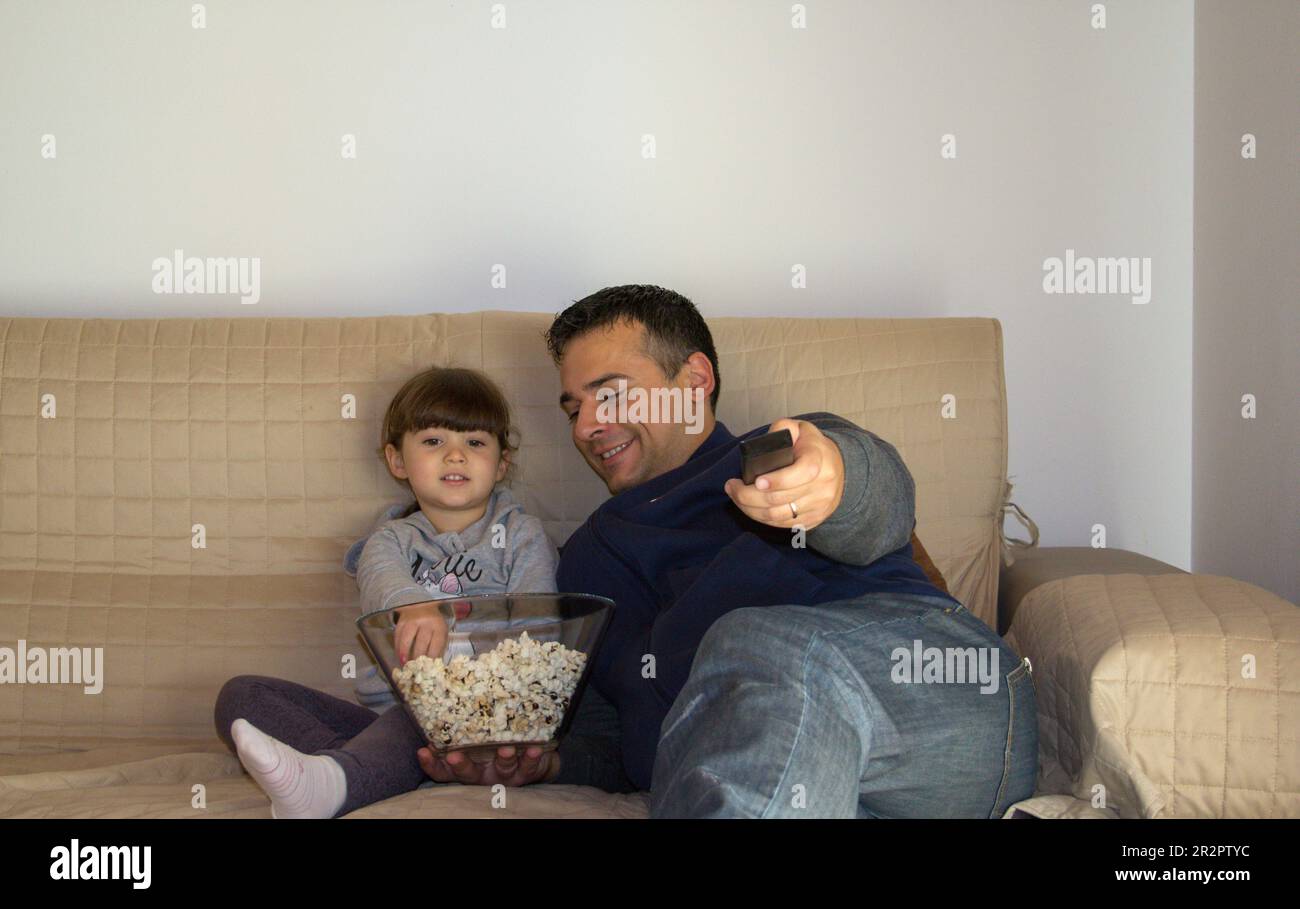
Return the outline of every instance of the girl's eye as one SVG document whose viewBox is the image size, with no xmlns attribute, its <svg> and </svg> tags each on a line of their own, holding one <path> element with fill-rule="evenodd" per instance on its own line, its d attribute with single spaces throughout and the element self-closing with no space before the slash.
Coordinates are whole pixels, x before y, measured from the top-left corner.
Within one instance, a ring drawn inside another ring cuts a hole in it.
<svg viewBox="0 0 1300 909">
<path fill-rule="evenodd" d="M 486 446 L 486 442 L 478 439 L 471 439 L 468 444 L 478 447 L 482 447 Z M 430 437 L 423 440 L 423 444 L 435 443 L 441 441 L 439 437 Z"/>
<path fill-rule="evenodd" d="M 576 419 L 577 411 L 575 411 L 568 414 L 568 422 L 572 423 Z"/>
</svg>

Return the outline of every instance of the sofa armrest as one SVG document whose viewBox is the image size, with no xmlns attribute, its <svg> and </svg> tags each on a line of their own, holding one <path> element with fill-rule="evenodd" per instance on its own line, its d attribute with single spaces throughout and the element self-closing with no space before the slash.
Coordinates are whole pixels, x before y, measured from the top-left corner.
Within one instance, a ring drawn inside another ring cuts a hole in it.
<svg viewBox="0 0 1300 909">
<path fill-rule="evenodd" d="M 1294 681 L 1300 646 L 1300 609 L 1263 588 L 1229 577 L 1181 572 L 1107 574 L 1095 572 L 1046 581 L 1025 596 L 1005 640 L 1031 666 L 1039 723 L 1039 777 L 1035 795 L 1071 795 L 1124 817 L 1300 817 L 1300 713 Z"/>
<path fill-rule="evenodd" d="M 1093 574 L 1112 575 L 1126 573 L 1152 575 L 1187 572 L 1152 558 L 1122 549 L 1101 549 L 1089 547 L 1034 547 L 1015 550 L 1015 561 L 1013 566 L 1000 566 L 998 593 L 998 633 L 1005 635 L 1012 623 L 1016 611 L 1026 594 L 1043 583 L 1071 576 Z"/>
</svg>

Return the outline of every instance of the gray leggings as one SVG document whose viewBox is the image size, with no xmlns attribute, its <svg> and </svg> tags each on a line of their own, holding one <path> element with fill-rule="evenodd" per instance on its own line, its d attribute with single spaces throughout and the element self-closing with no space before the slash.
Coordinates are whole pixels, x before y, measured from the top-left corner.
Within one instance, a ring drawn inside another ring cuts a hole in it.
<svg viewBox="0 0 1300 909">
<path fill-rule="evenodd" d="M 348 793 L 336 818 L 375 802 L 413 790 L 429 780 L 418 763 L 416 750 L 429 744 L 399 704 L 378 715 L 370 709 L 287 680 L 255 675 L 243 675 L 230 679 L 219 692 L 214 711 L 217 734 L 235 752 L 230 726 L 241 717 L 263 732 L 305 754 L 330 756 L 344 769 Z M 589 785 L 612 792 L 634 792 L 637 788 L 628 780 L 622 766 L 618 716 L 614 708 L 588 684 L 578 706 L 570 732 L 559 744 L 561 771 L 554 783 Z"/>
</svg>

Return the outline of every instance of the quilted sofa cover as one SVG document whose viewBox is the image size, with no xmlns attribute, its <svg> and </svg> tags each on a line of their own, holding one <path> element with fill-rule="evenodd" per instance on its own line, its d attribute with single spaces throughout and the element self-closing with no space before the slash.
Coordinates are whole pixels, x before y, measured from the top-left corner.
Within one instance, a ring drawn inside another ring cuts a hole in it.
<svg viewBox="0 0 1300 909">
<path fill-rule="evenodd" d="M 351 698 L 353 680 L 340 672 L 346 655 L 369 662 L 352 621 L 359 615 L 357 584 L 340 570 L 343 553 L 391 503 L 410 500 L 376 454 L 380 421 L 389 398 L 412 373 L 433 363 L 481 368 L 498 380 L 514 406 L 522 442 L 515 491 L 559 545 L 608 494 L 573 448 L 558 402 L 559 378 L 541 338 L 552 317 L 546 313 L 485 312 L 316 319 L 276 318 L 121 320 L 0 318 L 0 645 L 104 647 L 103 690 L 90 696 L 77 685 L 0 684 L 0 814 L 175 815 L 222 813 L 226 796 L 269 816 L 267 804 L 214 735 L 211 705 L 224 680 L 242 673 L 275 675 Z M 719 417 L 736 434 L 783 416 L 823 409 L 842 415 L 895 444 L 917 482 L 917 532 L 956 597 L 994 626 L 1007 443 L 1001 328 L 994 319 L 710 318 L 720 361 Z M 553 787 L 556 811 L 635 816 L 639 802 L 578 787 Z M 480 787 L 439 786 L 400 797 L 444 814 L 479 810 Z M 191 785 L 208 779 L 220 799 L 192 808 Z M 525 797 L 538 813 L 548 813 L 546 791 Z M 940 414 L 945 395 L 953 395 L 955 419 Z M 60 808 L 58 789 L 82 790 Z"/>
<path fill-rule="evenodd" d="M 1227 576 L 1178 573 L 1151 575 L 1126 573 L 1073 575 L 1043 583 L 1024 596 L 1007 636 L 1008 644 L 1032 661 L 1036 685 L 1040 744 L 1039 800 L 1067 795 L 1104 810 L 1098 815 L 1131 818 L 1300 818 L 1300 608 L 1262 588 Z"/>
</svg>

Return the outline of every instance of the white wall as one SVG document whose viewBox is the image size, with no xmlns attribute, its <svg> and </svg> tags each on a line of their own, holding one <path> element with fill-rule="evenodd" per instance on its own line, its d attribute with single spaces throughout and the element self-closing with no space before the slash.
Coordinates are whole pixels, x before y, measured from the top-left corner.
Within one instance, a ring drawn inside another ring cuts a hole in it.
<svg viewBox="0 0 1300 909">
<path fill-rule="evenodd" d="M 633 3 L 508 0 L 505 29 L 492 29 L 489 3 L 208 2 L 206 29 L 192 29 L 188 2 L 4 2 L 0 11 L 0 313 L 49 316 L 348 315 L 490 308 L 553 311 L 606 283 L 659 282 L 691 296 L 707 315 L 997 316 L 1005 327 L 1013 496 L 1040 525 L 1043 545 L 1088 545 L 1093 524 L 1105 524 L 1108 543 L 1189 568 L 1191 511 L 1193 5 L 1112 0 L 1105 30 L 1091 28 L 1088 2 L 807 2 L 808 28 L 791 29 L 791 3 L 756 0 Z M 260 256 L 262 301 L 246 307 L 234 297 L 153 295 L 151 262 L 178 247 L 195 256 Z M 1070 248 L 1082 256 L 1151 257 L 1152 301 L 1134 306 L 1127 296 L 1044 295 L 1042 262 Z M 489 287 L 492 264 L 508 266 L 508 288 Z M 808 289 L 790 288 L 792 264 L 808 267 Z M 342 134 L 357 135 L 357 160 L 340 157 Z M 957 159 L 940 158 L 940 136 L 956 135 Z M 57 159 L 41 158 L 41 135 L 56 135 Z M 657 158 L 642 158 L 644 133 L 655 135 Z"/>
<path fill-rule="evenodd" d="M 1300 2 L 1280 0 L 1242 4 L 1200 1 L 1196 5 L 1195 280 L 1194 492 L 1193 565 L 1198 572 L 1243 578 L 1300 604 L 1300 206 L 1300 177 L 1296 169 L 1296 139 L 1300 132 L 1300 86 L 1295 69 L 1300 58 Z M 1255 158 L 1242 157 L 1244 133 L 1255 136 Z M 1255 418 L 1243 418 L 1243 395 L 1255 396 Z"/>
</svg>

